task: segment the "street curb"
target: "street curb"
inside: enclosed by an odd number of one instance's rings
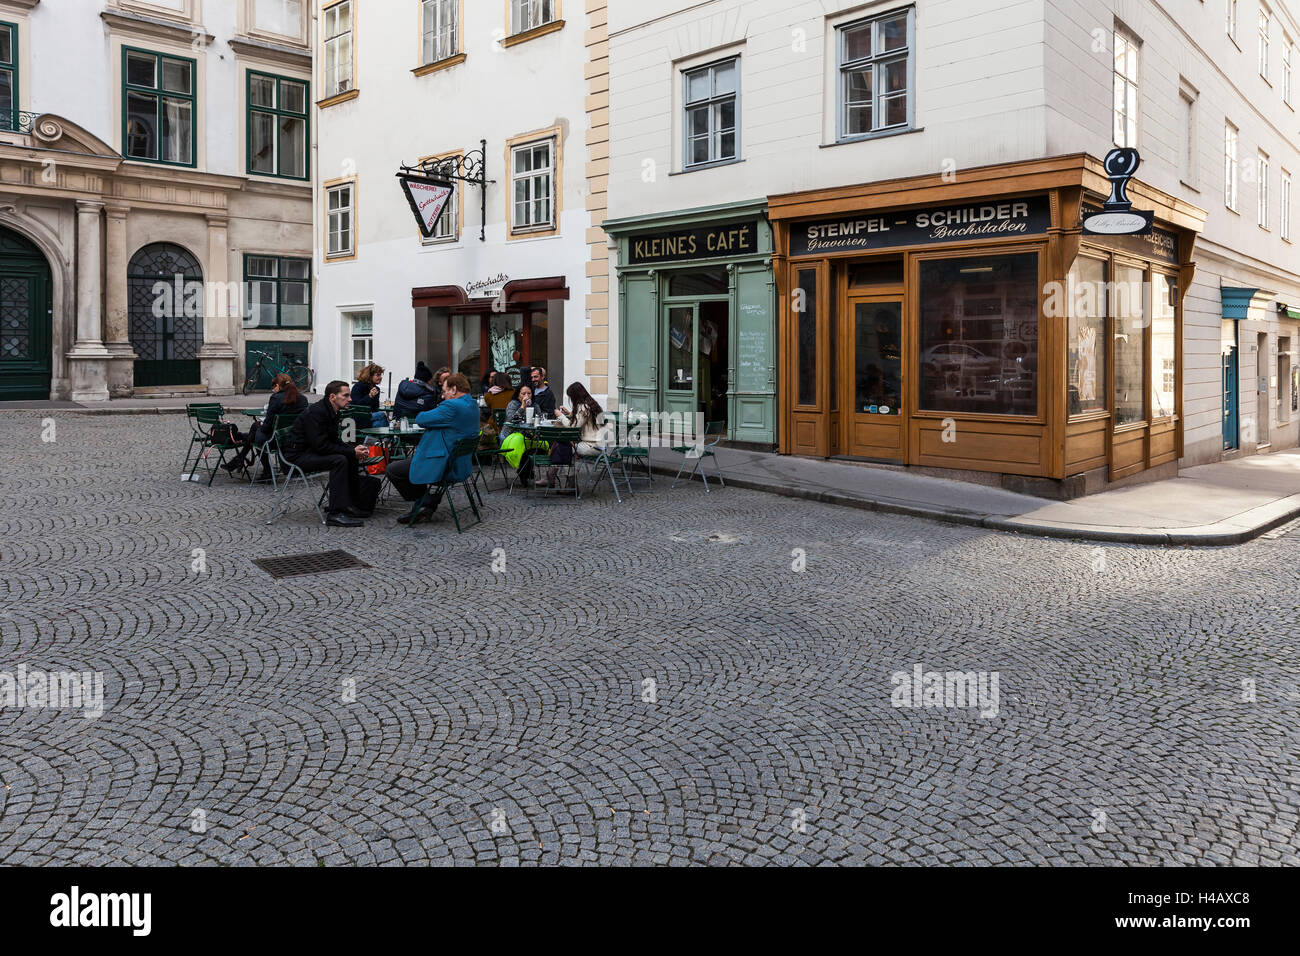
[[[1048,538],[1173,547],[1222,547],[1243,544],[1299,517],[1300,508],[1292,509],[1251,528],[1231,532],[1209,533],[1171,531],[1115,531],[1018,522],[1007,516],[895,503],[845,493],[812,489],[723,475],[728,485],[793,498],[889,514],[894,514],[998,531]],[[676,469],[671,466],[651,464],[657,474],[676,475]]]

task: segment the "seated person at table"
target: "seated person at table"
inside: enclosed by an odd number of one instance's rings
[[[372,363],[362,368],[357,382],[351,388],[351,405],[357,407],[368,407],[372,413],[371,427],[382,427],[388,424],[387,417],[380,410],[380,386],[385,371],[383,367]]]
[[[284,452],[284,457],[308,473],[328,470],[330,474],[327,525],[358,528],[365,523],[356,518],[369,516],[354,507],[360,488],[358,461],[368,456],[367,445],[347,445],[339,440],[339,415],[351,404],[347,382],[335,380],[326,386],[322,400],[311,406],[297,418],[288,434]]]
[[[574,382],[565,391],[572,407],[561,407],[557,413],[558,420],[567,427],[578,427],[581,431],[581,438],[577,446],[578,454],[592,456],[599,454],[600,447],[609,441],[604,435],[603,410],[580,382]]]
[[[430,383],[434,376],[433,372],[424,362],[419,361],[413,379],[404,380],[399,386],[396,399],[393,406],[394,420],[413,419],[423,412],[435,408],[440,399],[440,395]]]
[[[509,403],[506,409],[506,413],[500,436],[503,442],[517,427],[526,423],[526,409],[533,407],[532,400],[532,389],[530,385],[525,384],[520,386],[516,395]]]
[[[281,372],[273,379],[271,393],[266,408],[266,412],[259,426],[250,430],[243,445],[237,455],[229,462],[222,466],[229,471],[247,468],[254,460],[254,448],[264,445],[274,433],[278,416],[282,413],[300,414],[308,408],[308,401],[299,391],[290,376]]]
[[[437,408],[420,414],[414,424],[427,430],[410,459],[389,463],[386,476],[406,501],[417,502],[429,486],[442,480],[447,469],[451,468],[448,478],[463,482],[472,472],[472,456],[465,456],[449,464],[452,449],[458,440],[475,436],[479,429],[479,410],[475,399],[470,395],[468,379],[462,373],[449,373],[444,380],[442,402]],[[440,502],[440,494],[435,493],[418,516],[409,514],[397,518],[398,523],[406,524],[434,511]]]
[[[507,375],[502,372],[496,372],[494,376],[492,385],[483,395],[484,402],[490,410],[505,409],[514,398],[514,390]]]
[[[556,408],[556,399],[550,388],[545,376],[546,370],[542,367],[531,367],[531,377],[534,404],[540,413],[546,417],[554,417]]]

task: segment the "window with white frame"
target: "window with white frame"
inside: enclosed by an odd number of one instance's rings
[[[1284,33],[1282,47],[1282,94],[1284,103],[1291,105],[1292,85],[1293,42],[1290,37]]]
[[[1290,241],[1291,201],[1291,174],[1286,170],[1281,170],[1280,197],[1280,209],[1279,232],[1282,239]]]
[[[1269,157],[1261,151],[1258,155],[1257,164],[1257,224],[1264,229],[1268,229],[1269,191],[1270,165]]]
[[[1139,42],[1130,34],[1116,26],[1113,35],[1113,110],[1114,144],[1120,147],[1137,147]]]
[[[548,138],[511,147],[512,232],[554,229],[555,225],[554,213],[555,155],[555,138]]]
[[[558,0],[511,0],[511,34],[518,34],[551,23],[557,19]]]
[[[327,257],[341,257],[353,255],[354,247],[354,204],[355,192],[353,183],[349,182],[327,187],[327,242],[326,253]]]
[[[1266,5],[1261,2],[1258,14],[1258,48],[1259,72],[1262,77],[1268,79],[1269,49],[1272,16],[1271,12]]]
[[[1227,35],[1235,41],[1237,32],[1238,0],[1226,0],[1226,6],[1225,27]]]
[[[1196,183],[1196,94],[1185,86],[1179,89],[1183,129],[1180,169],[1180,177],[1183,182],[1194,187]]]
[[[258,31],[296,39],[302,38],[304,31],[304,17],[305,5],[302,0],[252,0],[251,9],[253,28]]]
[[[323,96],[327,98],[351,91],[353,87],[353,61],[352,0],[345,0],[324,10],[322,30],[324,57]]]
[[[344,312],[350,334],[352,369],[351,379],[356,382],[362,369],[373,362],[373,313],[369,311]]]
[[[683,71],[684,91],[684,169],[715,163],[732,161],[738,158],[738,127],[739,57],[734,57],[711,64]]]
[[[459,0],[422,0],[422,66],[450,58],[458,53],[458,25]]]
[[[1224,196],[1225,206],[1233,211],[1237,211],[1238,189],[1238,129],[1229,122],[1225,126],[1224,169]]]
[[[913,114],[912,85],[912,8],[907,8],[847,24],[836,29],[839,67],[837,135],[839,139],[851,138],[885,130],[907,128]]]

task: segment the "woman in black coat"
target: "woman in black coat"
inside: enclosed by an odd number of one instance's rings
[[[230,472],[246,468],[255,459],[255,448],[262,446],[273,436],[279,416],[286,413],[300,414],[308,408],[308,401],[300,392],[288,374],[280,373],[274,378],[266,412],[260,424],[249,431],[240,450],[232,460],[222,466]]]

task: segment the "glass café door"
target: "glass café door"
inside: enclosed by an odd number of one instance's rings
[[[840,378],[845,392],[840,405],[846,412],[845,455],[902,462],[904,458],[904,435],[901,402],[903,392],[902,369],[902,302],[899,296],[849,296],[845,319],[849,327],[842,329],[841,341],[852,344],[844,356],[849,366]]]
[[[664,340],[664,359],[661,367],[663,411],[680,415],[693,415],[698,409],[696,390],[697,318],[697,304],[667,305],[666,312],[666,334]]]

